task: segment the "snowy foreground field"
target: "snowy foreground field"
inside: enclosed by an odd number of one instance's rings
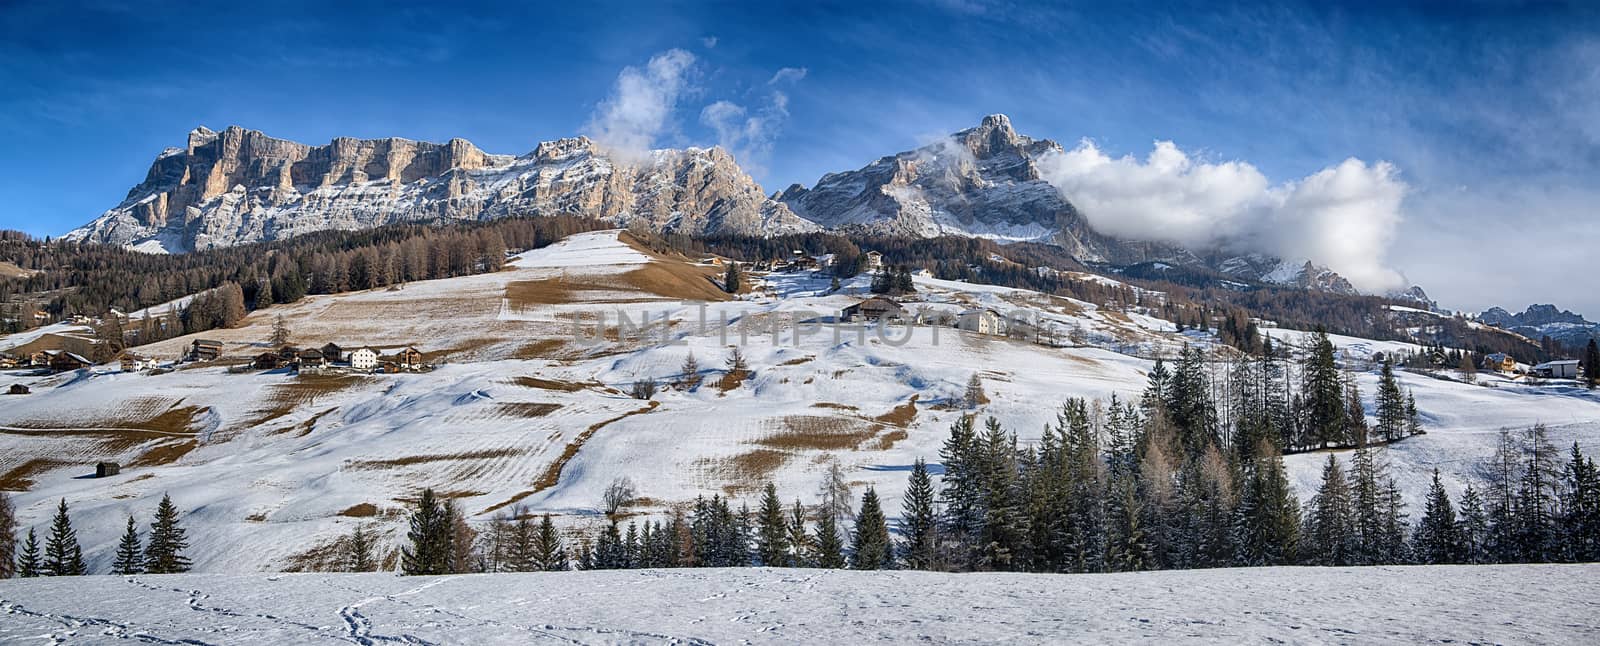
[[[386,574],[184,575],[0,581],[0,643],[95,643],[280,644],[325,642],[442,644],[615,643],[795,643],[840,644],[876,642],[1079,643],[1600,643],[1600,565],[1573,566],[1444,566],[1364,568],[1270,568],[1097,575],[950,574],[766,569],[600,571],[549,574],[400,577]]]

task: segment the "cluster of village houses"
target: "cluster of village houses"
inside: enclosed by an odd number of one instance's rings
[[[1503,353],[1494,353],[1485,356],[1482,363],[1482,368],[1488,371],[1512,375],[1523,374],[1545,378],[1572,379],[1577,377],[1580,371],[1580,361],[1575,359],[1550,361],[1528,367],[1518,363],[1511,355]]]
[[[334,374],[347,373],[392,374],[404,372],[421,372],[431,370],[433,366],[424,362],[423,354],[414,347],[408,346],[388,354],[368,346],[347,350],[335,343],[329,343],[319,348],[302,349],[289,346],[255,355],[250,366],[261,371],[287,368],[299,374]],[[196,360],[211,360],[221,355],[221,342],[197,339],[191,346],[190,357]]]

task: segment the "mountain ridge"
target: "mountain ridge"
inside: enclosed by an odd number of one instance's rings
[[[489,154],[459,137],[442,144],[398,138],[360,139],[340,137],[317,147],[234,126],[216,132],[202,126],[189,133],[186,147],[165,149],[153,162],[144,181],[132,188],[122,203],[65,235],[64,239],[124,245],[151,251],[193,251],[275,239],[326,229],[362,229],[396,222],[490,218],[511,215],[584,214],[627,226],[642,224],[661,231],[696,234],[809,231],[817,228],[765,196],[757,185],[721,147],[656,150],[638,162],[621,161],[584,136],[541,142],[534,150],[521,156]]]

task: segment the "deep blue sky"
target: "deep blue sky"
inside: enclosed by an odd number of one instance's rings
[[[1522,306],[1538,299],[1600,314],[1600,296],[1570,280],[1586,256],[1572,247],[1600,245],[1596,200],[1600,150],[1600,2],[1569,5],[1443,2],[1398,9],[1375,3],[1212,10],[1209,4],[1080,3],[1050,8],[952,0],[926,3],[582,3],[417,5],[277,2],[240,9],[157,3],[7,3],[0,7],[0,154],[0,226],[48,236],[65,232],[119,202],[163,147],[182,145],[188,129],[235,124],[302,142],[323,143],[335,136],[469,139],[490,152],[523,154],[542,141],[583,132],[623,69],[675,48],[693,54],[685,92],[656,146],[711,145],[718,139],[699,117],[705,105],[728,100],[756,114],[780,90],[787,98],[787,116],[747,164],[769,192],[916,146],[996,112],[1008,113],[1020,132],[1073,144],[1087,136],[1108,154],[1144,156],[1155,140],[1169,140],[1206,160],[1248,160],[1274,182],[1292,181],[1349,158],[1393,162],[1409,189],[1391,263],[1454,307]],[[1539,254],[1535,267],[1499,268],[1471,260],[1484,245],[1498,246],[1508,259]],[[785,67],[805,70],[803,78],[768,82]]]

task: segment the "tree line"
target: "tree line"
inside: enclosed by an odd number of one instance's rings
[[[322,231],[283,240],[181,254],[148,254],[113,246],[33,238],[16,232],[0,234],[0,258],[36,273],[26,277],[0,279],[0,303],[6,303],[6,324],[14,329],[34,323],[24,310],[35,306],[57,320],[76,315],[99,316],[114,308],[127,313],[217,289],[234,294],[247,311],[296,301],[308,294],[325,294],[496,271],[503,265],[506,249],[523,250],[542,247],[575,233],[608,227],[598,220],[565,216],[496,219],[482,222],[455,223],[447,227],[415,223],[390,225],[362,231]],[[190,333],[218,326],[228,319],[209,311],[193,313],[173,312],[183,320],[175,334]]]
[[[0,548],[0,579],[16,577],[73,576],[89,574],[71,518],[69,506],[64,497],[59,503],[42,547],[35,529],[30,527],[25,538],[19,542],[14,539],[17,533],[15,509],[7,495],[0,491]],[[187,572],[191,565],[184,553],[189,547],[186,531],[179,523],[179,510],[165,494],[157,507],[146,538],[141,540],[136,520],[131,516],[127,518],[126,530],[119,541],[110,573],[118,575],[142,574],[167,574]]]

